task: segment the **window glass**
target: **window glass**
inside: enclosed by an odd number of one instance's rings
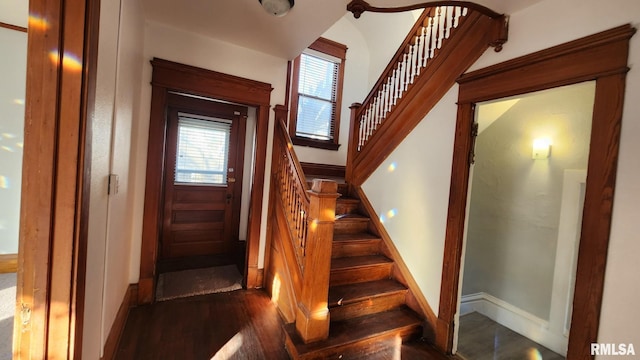
[[[229,148],[229,140],[231,128],[231,122],[219,119],[203,119],[184,114],[179,114],[178,125],[178,137],[176,154],[175,183],[190,183],[223,185],[227,183],[227,167]]]

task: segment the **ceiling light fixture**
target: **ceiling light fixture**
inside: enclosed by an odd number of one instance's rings
[[[260,3],[265,10],[269,13],[273,15],[278,17],[283,16],[294,6],[294,0],[259,0]]]

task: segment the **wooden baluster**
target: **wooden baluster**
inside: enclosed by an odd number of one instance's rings
[[[410,64],[410,60],[409,55],[410,45],[406,45],[404,57],[405,57],[405,71],[404,78],[405,76],[404,83],[403,94],[404,96],[404,92],[406,92],[410,83],[410,71],[411,73]]]
[[[423,67],[426,67],[427,62],[430,56],[431,40],[431,29],[432,19],[433,18],[430,17],[426,18],[424,24],[425,42],[423,58]]]
[[[435,13],[430,19],[430,24],[429,39],[430,37],[429,46],[429,54],[428,58],[431,59],[434,57],[435,48],[436,42],[436,27],[435,21],[436,23]]]
[[[419,36],[418,43],[419,43],[417,59],[418,59],[418,75],[422,72],[423,64],[424,44],[425,46],[424,39],[424,27],[419,28]]]
[[[393,80],[392,73],[390,73],[388,78],[387,95],[388,99],[387,101],[388,105],[387,110],[387,115],[392,110],[393,102]]]
[[[308,223],[306,241],[306,252],[314,255],[303,257],[302,293],[297,304],[296,319],[296,329],[305,343],[326,339],[329,333],[329,311],[327,306],[328,301],[329,278],[331,263],[331,257],[334,227],[336,199],[340,196],[337,192],[337,183],[327,180],[315,179],[311,189],[308,193],[310,201],[307,219]]]
[[[436,38],[435,48],[440,49],[441,47],[442,27],[442,22],[441,11],[442,13],[441,7],[438,7],[436,17],[434,21],[436,22],[436,29],[435,40]]]
[[[444,8],[444,17],[445,35],[446,33],[445,38],[449,38],[450,34],[451,26],[451,17],[450,8],[452,7],[447,6],[445,7]]]

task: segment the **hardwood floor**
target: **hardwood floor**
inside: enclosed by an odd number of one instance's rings
[[[283,321],[266,293],[261,290],[239,290],[233,292],[213,294],[160,302],[133,308],[130,312],[115,358],[119,360],[133,359],[137,360],[152,359],[173,360],[222,360],[226,359],[269,360],[290,359],[284,344]],[[343,357],[343,359],[378,360],[397,359],[430,359],[445,360],[450,358],[440,354],[429,345],[418,340],[405,344],[399,342],[375,344],[375,350],[361,357],[355,356]]]
[[[178,360],[223,359],[290,359],[284,347],[283,324],[278,313],[265,292],[258,290],[241,290],[232,292],[207,295],[161,302],[131,309],[115,359],[174,359]]]
[[[458,355],[464,359],[473,360],[496,360],[529,359],[562,360],[564,357],[546,348],[476,312],[474,312],[460,317],[460,326],[458,348]]]

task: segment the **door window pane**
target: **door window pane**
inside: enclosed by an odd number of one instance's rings
[[[226,120],[200,117],[180,113],[178,117],[178,137],[176,153],[175,183],[185,183],[204,184],[225,185],[227,181],[227,167],[229,148],[229,141],[231,129],[231,122]]]

